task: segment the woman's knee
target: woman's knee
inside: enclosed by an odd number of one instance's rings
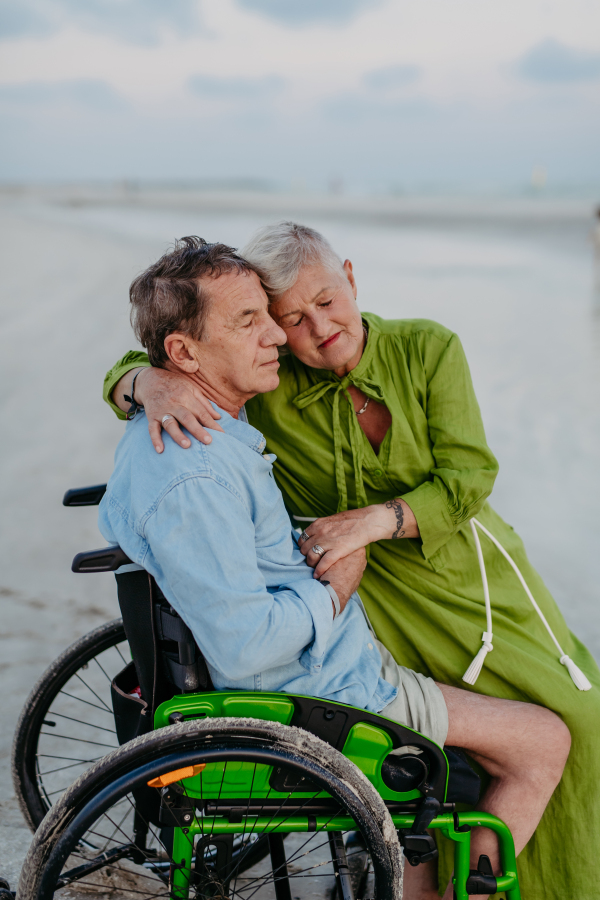
[[[559,782],[569,755],[571,744],[571,737],[568,727],[557,714],[543,707],[529,704],[528,727],[524,735],[526,743],[521,745],[525,766],[518,775],[532,781],[551,783],[555,786]]]
[[[545,741],[546,745],[545,749],[546,755],[550,757],[550,765],[558,774],[559,780],[569,755],[571,747],[571,735],[569,729],[563,720],[555,713],[547,709],[539,707],[540,711],[544,716],[545,721],[544,726]]]
[[[461,746],[480,757],[483,765],[491,774],[522,774],[526,770],[533,777],[560,777],[569,753],[571,739],[569,730],[560,717],[550,710],[535,704],[489,697],[440,684],[447,704],[450,724],[448,742]]]

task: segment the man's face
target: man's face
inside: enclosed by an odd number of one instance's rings
[[[279,384],[278,346],[285,344],[286,335],[269,315],[267,297],[255,272],[233,272],[202,281],[210,296],[210,305],[202,340],[195,345],[201,376],[215,388],[228,396],[235,395],[244,401],[257,394],[274,390]]]

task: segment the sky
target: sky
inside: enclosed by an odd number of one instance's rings
[[[555,188],[600,185],[600,3],[592,0],[169,0],[3,0],[0,9],[0,181],[145,180],[255,183],[278,189],[395,192],[432,188],[527,187],[533,178]]]

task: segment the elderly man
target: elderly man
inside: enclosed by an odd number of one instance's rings
[[[131,296],[135,331],[154,366],[185,374],[210,400],[220,423],[209,445],[193,439],[187,452],[167,437],[163,455],[155,454],[143,414],[135,415],[117,449],[115,468],[100,510],[100,531],[155,577],[165,595],[190,627],[206,659],[215,688],[278,691],[320,696],[380,713],[424,733],[436,742],[464,746],[493,779],[479,806],[503,819],[511,827],[518,852],[531,836],[560,777],[569,751],[570,734],[560,719],[548,710],[533,705],[481,696],[443,685],[397,664],[371,631],[356,591],[366,563],[363,549],[329,567],[326,581],[317,580],[300,552],[272,471],[273,458],[264,453],[265,438],[245,421],[244,403],[258,393],[274,390],[278,384],[278,346],[285,343],[286,335],[270,316],[258,273],[229,247],[187,237],[132,283]],[[474,860],[483,852],[498,866],[496,839],[486,830],[476,830],[472,842]],[[428,885],[407,882],[407,895],[433,896]],[[130,390],[131,414],[136,410],[134,383]]]

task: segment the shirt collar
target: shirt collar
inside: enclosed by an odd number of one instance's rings
[[[221,408],[215,403],[211,401],[213,408],[220,413],[221,417],[219,423],[223,429],[227,434],[243,443],[258,453],[263,453],[266,445],[266,441],[262,433],[249,424],[246,415],[245,407],[241,408],[239,415],[237,419]]]

